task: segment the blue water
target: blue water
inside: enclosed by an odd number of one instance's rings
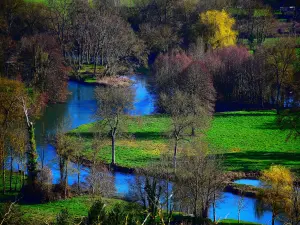
[[[239,180],[235,180],[234,183],[239,184],[247,185],[256,187],[260,187],[262,184],[260,180],[256,179],[237,179]]]
[[[35,123],[37,145],[40,156],[43,148],[45,151],[45,164],[52,169],[54,183],[57,183],[59,179],[59,172],[57,162],[57,156],[54,147],[45,141],[43,137],[43,130],[47,133],[54,134],[56,130],[56,126],[63,121],[66,121],[64,128],[66,131],[77,127],[83,124],[93,122],[94,120],[93,115],[96,109],[96,102],[94,96],[94,92],[95,86],[91,85],[86,85],[81,83],[70,81],[68,87],[71,94],[66,103],[56,104],[48,106],[41,118]],[[155,96],[151,93],[145,76],[137,76],[139,75],[130,77],[135,83],[131,86],[135,91],[134,109],[130,111],[130,115],[148,115],[155,112]],[[218,202],[217,215],[218,218],[226,218],[237,219],[237,208],[236,204],[239,197],[229,193],[224,193],[224,198]],[[271,220],[271,213],[269,212],[264,213],[262,218],[257,218],[254,211],[255,199],[245,198],[246,203],[246,207],[241,214],[241,220],[266,224],[269,224]],[[130,193],[131,184],[135,182],[135,175],[133,174],[114,173],[116,191],[118,195],[125,196]],[[74,184],[77,180],[77,176],[76,171],[73,165],[70,165],[72,170],[69,179],[69,184]],[[88,176],[89,171],[86,167],[81,170],[81,182]],[[212,217],[212,212],[210,212],[210,216]],[[280,225],[280,223],[276,223],[276,225]]]
[[[222,198],[217,201],[216,214],[217,219],[238,219],[238,202],[240,197],[231,193],[224,192]],[[241,220],[263,224],[271,224],[272,215],[271,211],[266,211],[259,219],[256,215],[255,211],[256,199],[244,197],[244,202],[245,208],[241,211],[240,218]],[[128,196],[131,190],[131,186],[135,181],[135,174],[124,174],[118,172],[114,174],[115,178],[116,191],[119,196]],[[209,217],[213,220],[213,208],[211,207],[209,211]],[[282,222],[276,221],[275,225],[282,225]]]
[[[234,194],[225,192],[222,199],[217,202],[217,206],[216,213],[217,219],[238,219],[238,206],[239,196]],[[263,213],[262,217],[258,218],[256,215],[255,210],[256,199],[250,198],[245,197],[244,200],[245,208],[241,211],[240,218],[241,220],[263,224],[271,224],[271,221],[272,215],[271,211],[267,211]],[[211,208],[209,214],[210,218],[213,218],[213,209]],[[276,221],[275,224],[278,225],[282,225],[282,222]]]

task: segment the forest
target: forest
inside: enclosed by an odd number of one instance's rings
[[[300,1],[296,0],[48,0],[0,0],[0,225],[46,224],[65,225],[136,225],[243,224],[300,225]]]

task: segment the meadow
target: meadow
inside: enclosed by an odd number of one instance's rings
[[[287,136],[291,130],[282,130],[277,124],[275,111],[241,111],[237,112],[216,113],[211,125],[203,139],[215,152],[223,154],[225,159],[225,166],[227,170],[234,171],[258,171],[267,168],[273,164],[279,164],[287,166],[296,172],[300,172],[300,139],[291,139],[287,141]],[[171,121],[168,117],[161,115],[154,115],[150,116],[133,117],[129,120],[126,131],[125,137],[119,137],[116,141],[116,161],[118,165],[131,168],[137,168],[146,166],[146,165],[159,159],[161,153],[171,151],[172,147],[172,142],[170,138]],[[92,153],[93,132],[98,131],[96,123],[82,125],[69,134],[79,133],[84,139],[85,158],[91,159]],[[105,139],[99,152],[98,156],[98,160],[106,163],[110,162],[111,156],[110,139]]]

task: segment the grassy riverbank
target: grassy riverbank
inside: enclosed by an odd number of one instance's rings
[[[17,204],[17,208],[19,209],[22,220],[25,224],[32,224],[36,225],[43,224],[49,224],[54,221],[56,217],[63,209],[67,209],[69,213],[74,219],[79,221],[83,217],[87,217],[89,209],[97,198],[93,198],[92,196],[88,195],[82,195],[84,196],[79,196],[64,200],[60,200],[52,202],[41,204],[22,204],[24,203]],[[140,206],[123,200],[118,199],[106,198],[101,198],[106,205],[106,209],[109,210],[113,209],[111,208],[117,204],[123,205],[128,211],[133,208],[136,210],[142,210]]]
[[[52,202],[41,204],[17,204],[16,206],[19,212],[19,215],[24,223],[30,225],[51,224],[55,221],[56,217],[63,209],[67,209],[70,215],[74,220],[79,222],[82,218],[87,216],[88,212],[94,201],[98,199],[93,197],[89,195],[83,195],[64,200],[60,200]],[[144,212],[141,206],[135,203],[128,202],[123,200],[110,198],[102,198],[102,200],[106,206],[106,210],[109,211],[118,204],[124,207],[128,212],[132,211],[139,212]],[[238,224],[238,220],[228,219],[219,221],[219,224],[226,225],[234,224]],[[174,216],[179,220],[183,218],[181,213],[174,212]],[[241,225],[254,225],[258,223],[255,223],[241,221],[240,222]],[[0,205],[4,203],[0,203]]]
[[[228,170],[235,171],[255,171],[267,168],[273,164],[280,164],[288,167],[295,171],[299,172],[300,164],[300,140],[293,139],[286,141],[289,130],[281,130],[276,121],[276,113],[273,111],[255,111],[253,112],[241,111],[235,112],[219,113],[215,115],[211,128],[207,132],[206,140],[212,148],[216,149],[224,154],[225,158],[225,165]],[[127,134],[132,138],[118,138],[116,144],[116,161],[118,165],[126,167],[134,168],[146,166],[150,162],[158,160],[161,153],[171,148],[168,137],[168,132],[171,125],[170,117],[158,115],[151,116],[132,117],[128,124]],[[93,133],[96,129],[94,124],[85,124],[72,131],[79,134],[84,138],[86,158],[91,159],[91,148],[93,137]],[[103,147],[98,156],[99,160],[109,163],[111,158],[110,145],[110,141],[106,140],[103,144]]]

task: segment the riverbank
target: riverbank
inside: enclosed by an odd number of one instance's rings
[[[206,133],[205,139],[215,151],[224,155],[225,161],[225,167],[227,171],[240,171],[244,172],[255,171],[260,171],[269,167],[273,164],[283,165],[289,168],[294,172],[299,173],[300,163],[300,139],[292,139],[287,142],[286,140],[289,130],[281,130],[276,121],[276,115],[275,111],[239,111],[235,112],[217,113],[214,117],[211,127]],[[171,141],[168,134],[171,126],[171,121],[169,117],[162,115],[153,115],[149,116],[136,116],[130,117],[126,133],[130,138],[118,138],[116,141],[116,161],[118,166],[129,168],[140,168],[158,160],[161,154],[171,149]],[[84,140],[85,149],[84,154],[87,160],[91,160],[92,152],[91,146],[93,138],[93,134],[96,130],[95,122],[90,124],[85,124],[71,131],[70,134],[78,133]],[[98,160],[104,163],[110,163],[111,155],[110,140],[108,139],[103,141],[103,146],[98,156]]]
[[[15,206],[19,213],[18,215],[21,219],[24,224],[33,225],[47,224],[51,224],[55,221],[56,217],[62,210],[67,209],[70,217],[71,217],[76,221],[80,222],[82,218],[87,217],[89,209],[92,205],[99,197],[93,197],[89,195],[83,195],[67,199],[41,204],[17,204]],[[128,202],[120,199],[110,198],[101,198],[106,206],[106,210],[109,211],[113,209],[117,204],[122,206],[128,210],[136,210],[143,213],[143,208],[139,205],[135,203]],[[174,211],[174,220],[179,221],[190,218],[190,217]],[[230,225],[231,224],[236,224],[239,222],[233,219],[223,219],[225,220],[220,220],[218,224]],[[245,224],[259,224],[243,221],[239,221],[241,225]],[[0,207],[1,205],[4,203],[0,203]]]
[[[121,76],[117,75],[113,76],[105,76],[105,67],[103,66],[97,66],[94,70],[94,65],[83,65],[81,69],[76,73],[72,72],[69,75],[69,79],[75,81],[85,84],[98,85],[105,86],[126,87],[131,86],[132,82],[129,77],[125,76]]]

